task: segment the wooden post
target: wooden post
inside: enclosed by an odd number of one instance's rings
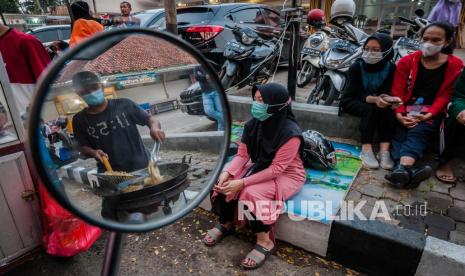
[[[177,28],[176,9],[176,5],[175,0],[164,0],[164,4],[166,23],[166,27],[167,31],[175,35],[177,35]]]

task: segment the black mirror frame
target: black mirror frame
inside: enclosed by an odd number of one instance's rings
[[[231,117],[229,107],[224,90],[218,77],[211,66],[203,55],[193,46],[171,34],[144,28],[129,28],[127,29],[119,29],[100,33],[76,46],[71,49],[56,61],[41,77],[35,93],[30,112],[28,127],[28,147],[37,173],[49,192],[57,202],[69,211],[85,221],[91,224],[111,231],[129,233],[134,232],[146,232],[154,230],[170,224],[190,213],[193,209],[199,205],[210,192],[216,181],[226,161],[230,138]],[[224,104],[225,135],[224,144],[218,160],[218,166],[211,173],[211,177],[206,188],[191,202],[180,212],[163,218],[157,221],[140,224],[126,224],[108,220],[102,221],[80,210],[60,195],[59,189],[54,186],[43,165],[39,147],[39,137],[40,133],[37,128],[39,124],[41,116],[41,111],[47,94],[49,90],[49,84],[54,81],[58,74],[64,67],[67,61],[82,50],[99,41],[118,35],[132,35],[135,34],[141,34],[163,39],[190,53],[208,72],[212,76],[218,87],[220,95]]]

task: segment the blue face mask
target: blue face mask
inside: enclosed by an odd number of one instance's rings
[[[83,100],[90,106],[96,106],[101,104],[105,101],[103,89],[99,88],[101,89],[99,89],[88,94],[84,96],[82,96]]]

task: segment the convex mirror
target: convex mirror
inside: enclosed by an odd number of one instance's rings
[[[192,46],[169,34],[143,29],[122,29],[102,33],[74,47],[54,63],[40,83],[30,112],[29,133],[31,152],[40,176],[49,191],[59,203],[78,216],[92,224],[114,231],[123,232],[139,232],[152,230],[171,223],[190,212],[208,195],[221,170],[229,143],[230,116],[224,92],[215,73],[202,55]],[[209,117],[205,116],[204,105],[211,109]]]

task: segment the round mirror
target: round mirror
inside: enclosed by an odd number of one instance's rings
[[[30,114],[29,133],[31,152],[39,174],[50,193],[66,208],[86,221],[109,230],[124,232],[139,232],[152,230],[171,223],[191,211],[208,195],[223,165],[229,143],[230,116],[223,89],[210,66],[195,48],[173,36],[155,31],[140,29],[124,29],[102,33],[88,40],[72,49],[52,66],[39,85]],[[189,97],[193,100],[187,105],[180,105],[180,97]]]

